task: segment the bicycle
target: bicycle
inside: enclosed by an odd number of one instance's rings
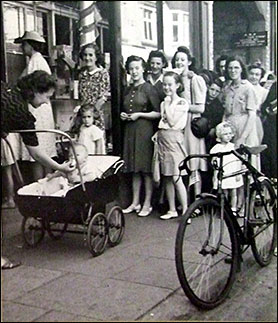
[[[235,280],[237,272],[241,269],[242,254],[251,246],[252,252],[259,266],[267,266],[271,261],[276,244],[277,230],[277,197],[271,181],[250,164],[252,154],[257,154],[266,149],[266,145],[251,147],[241,145],[239,149],[229,152],[199,155],[189,155],[180,166],[180,170],[185,168],[190,175],[188,161],[193,158],[207,158],[211,166],[218,171],[217,177],[218,181],[216,193],[201,193],[189,207],[181,221],[176,235],[175,252],[176,269],[180,283],[186,295],[195,306],[202,309],[212,309],[222,303],[227,297]],[[244,218],[237,218],[233,212],[227,198],[223,192],[222,185],[222,180],[227,177],[240,175],[242,173],[244,180]],[[223,156],[233,153],[242,163],[242,169],[226,176],[223,173]],[[216,156],[220,162],[211,162]],[[187,223],[191,217],[191,224]]]

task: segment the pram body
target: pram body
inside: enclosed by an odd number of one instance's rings
[[[83,183],[80,168],[76,157],[76,163],[80,173],[81,182],[70,187],[61,193],[59,197],[54,194],[41,194],[39,189],[42,182],[41,180],[22,187],[17,191],[16,198],[16,202],[19,210],[23,217],[22,226],[22,232],[23,238],[26,244],[33,247],[37,245],[43,239],[46,230],[52,239],[60,239],[66,232],[86,234],[87,240],[87,244],[91,253],[95,256],[97,256],[104,252],[108,242],[110,246],[116,246],[122,239],[125,227],[125,220],[122,210],[119,206],[114,204],[110,209],[106,206],[117,201],[119,186],[119,174],[121,171],[124,163],[119,156],[103,155],[89,155],[88,159],[88,163],[98,168],[98,176],[92,181]],[[71,138],[66,134],[57,130],[38,130],[41,132],[54,132],[67,137],[71,145]],[[72,224],[79,229],[68,230],[68,226]]]

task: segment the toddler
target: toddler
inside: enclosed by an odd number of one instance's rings
[[[69,131],[77,136],[77,142],[83,144],[87,149],[89,155],[101,154],[105,154],[105,149],[104,132],[94,124],[94,112],[91,106],[87,104],[85,104],[75,108],[77,114],[73,120],[73,125]]]
[[[212,154],[220,152],[226,152],[231,151],[235,149],[235,145],[231,141],[235,134],[235,128],[231,123],[227,122],[222,122],[216,126],[216,135],[218,143],[210,150],[211,155]],[[232,210],[236,213],[237,207],[237,189],[243,185],[243,179],[242,175],[238,175],[223,179],[222,183],[222,187],[227,198],[228,198],[230,194],[230,201]],[[223,176],[228,175],[237,171],[240,170],[242,166],[240,161],[234,154],[230,154],[223,157]],[[217,179],[218,171],[215,169],[213,177],[213,189],[217,189]],[[215,156],[214,159],[219,163],[219,159]]]

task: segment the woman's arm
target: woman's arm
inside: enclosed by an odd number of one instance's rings
[[[53,169],[67,173],[68,172],[70,172],[74,169],[68,165],[70,165],[70,163],[68,162],[61,164],[59,164],[52,159],[42,151],[40,150],[39,146],[30,146],[26,145],[26,147],[31,156],[38,162],[44,166],[49,168]]]
[[[159,119],[161,115],[160,114],[159,112],[152,111],[150,112],[138,112],[127,115],[129,116],[129,120],[134,121],[135,121],[140,118],[144,118],[150,120]]]

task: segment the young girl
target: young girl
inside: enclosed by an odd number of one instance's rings
[[[77,114],[73,121],[73,124],[70,130],[71,133],[77,135],[77,142],[83,144],[87,149],[89,155],[100,154],[105,154],[104,132],[100,128],[93,124],[94,120],[94,112],[90,105],[86,104],[78,108]]]
[[[161,173],[164,177],[164,181],[166,190],[166,194],[169,204],[169,212],[159,217],[164,220],[178,217],[175,204],[175,189],[177,192],[177,196],[182,208],[182,214],[186,213],[187,205],[187,192],[181,177],[179,177],[179,164],[184,160],[187,154],[184,147],[184,136],[183,131],[186,125],[189,106],[186,100],[180,97],[179,95],[183,90],[182,78],[176,72],[165,72],[163,79],[163,88],[166,96],[164,100],[161,104],[161,119],[158,126],[159,130],[157,136],[158,149]]]
[[[227,152],[235,149],[235,144],[230,142],[235,135],[236,130],[232,124],[228,122],[222,122],[216,126],[216,131],[217,141],[221,142],[217,144],[210,150],[210,153]],[[227,178],[222,180],[222,187],[227,198],[230,194],[231,203],[231,207],[234,212],[238,211],[237,210],[237,188],[243,186],[243,179],[242,175],[238,175]],[[223,157],[223,161],[224,171],[224,176],[235,172],[241,168],[241,163],[235,155],[231,154]],[[217,177],[218,171],[214,171],[213,180],[213,188],[217,190]],[[215,156],[216,162],[218,160]]]

